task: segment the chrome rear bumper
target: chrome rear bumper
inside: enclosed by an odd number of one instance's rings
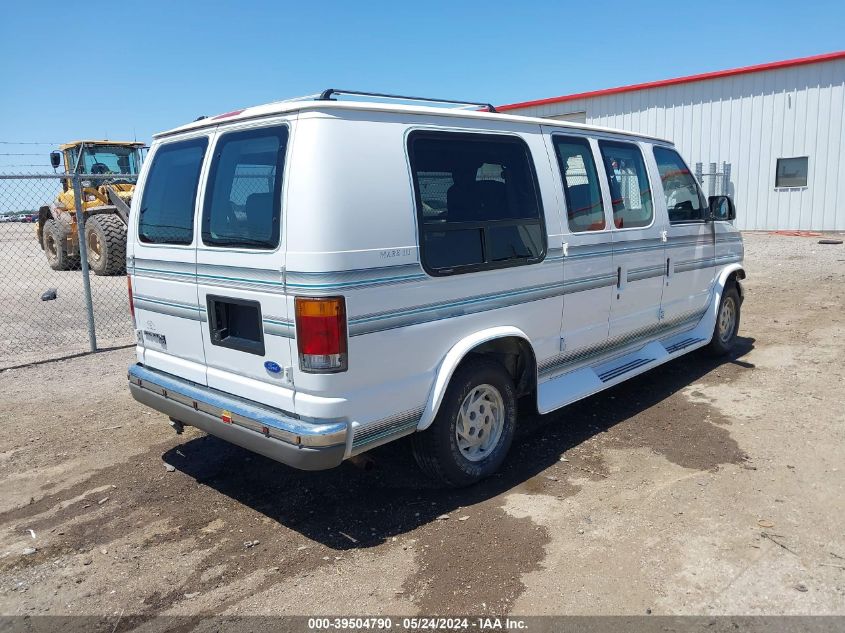
[[[348,425],[339,421],[313,422],[304,421],[289,413],[267,407],[140,365],[129,367],[128,376],[130,391],[136,400],[187,425],[195,426],[208,433],[247,449],[296,468],[307,470],[322,470],[339,465],[345,453]]]

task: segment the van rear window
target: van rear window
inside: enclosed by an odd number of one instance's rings
[[[156,150],[144,188],[139,214],[138,233],[141,242],[167,244],[191,244],[193,240],[194,209],[200,172],[207,145],[207,139],[203,138],[171,143],[161,146]]]
[[[215,148],[205,199],[202,222],[202,239],[206,245],[263,249],[274,249],[279,245],[281,233],[280,226],[281,191],[288,131],[284,126],[226,133],[221,136]]]

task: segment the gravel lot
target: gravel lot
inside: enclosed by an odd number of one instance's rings
[[[182,437],[172,433],[165,417],[135,404],[125,385],[125,369],[134,355],[125,349],[0,373],[0,487],[0,611],[4,614],[93,614],[123,618],[123,627],[161,613],[179,615],[210,614],[845,614],[845,362],[845,246],[820,246],[815,238],[746,234],[748,279],[739,347],[732,357],[717,363],[696,353],[544,418],[524,416],[503,474],[463,492],[434,490],[417,472],[405,443],[374,450],[370,471],[350,464],[322,473],[297,472],[189,429]]]
[[[0,228],[0,324],[0,369],[61,357],[88,351],[87,314],[84,297],[82,276],[79,270],[55,271],[50,268],[35,235],[35,225],[30,223],[1,223]],[[90,274],[99,348],[104,348],[133,343],[125,276],[100,277]],[[52,301],[41,301],[41,294],[51,288],[57,290],[57,298]]]

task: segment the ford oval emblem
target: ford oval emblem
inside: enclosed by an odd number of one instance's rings
[[[264,362],[264,366],[266,370],[272,373],[279,374],[282,370],[281,366],[275,362],[271,361]]]

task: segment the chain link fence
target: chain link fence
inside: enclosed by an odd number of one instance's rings
[[[722,162],[721,167],[715,162],[709,163],[707,172],[705,172],[703,163],[699,162],[695,164],[695,175],[701,185],[707,196],[720,195],[728,195],[733,196],[733,192],[731,180],[731,163]]]
[[[0,369],[133,343],[134,336],[129,308],[125,273],[126,215],[136,176],[117,174],[0,174],[0,334]]]

